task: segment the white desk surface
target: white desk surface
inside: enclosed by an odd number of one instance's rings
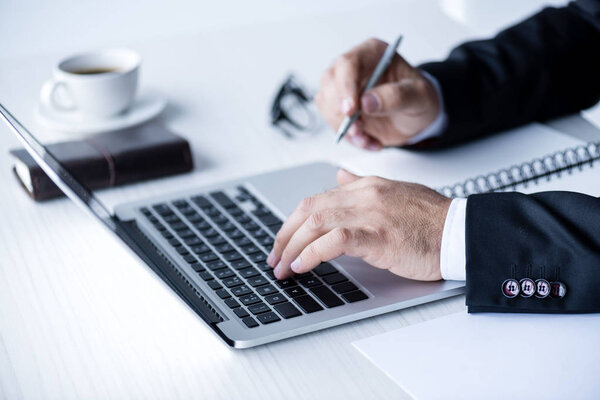
[[[165,398],[409,398],[405,393],[368,362],[349,344],[355,340],[464,309],[464,296],[460,296],[248,350],[232,350],[215,337],[193,312],[89,217],[64,198],[37,205],[26,196],[13,177],[8,150],[18,143],[3,125],[0,132],[0,399]],[[304,139],[287,140],[267,125],[267,111],[273,92],[289,70],[297,71],[304,81],[316,89],[321,72],[338,53],[369,36],[392,38],[401,30],[405,35],[402,52],[412,63],[442,57],[455,44],[474,35],[475,30],[447,17],[435,1],[378,2],[375,8],[356,0],[345,11],[324,5],[326,12],[303,12],[296,15],[290,5],[282,16],[244,24],[191,32],[166,17],[165,22],[177,34],[113,39],[105,43],[121,43],[136,49],[144,55],[142,90],[155,90],[167,96],[170,106],[161,118],[171,128],[191,141],[196,164],[194,173],[99,192],[99,197],[111,207],[121,202],[308,161],[345,158],[360,151],[347,145],[335,146],[329,129]],[[40,86],[49,75],[50,67],[59,57],[85,45],[77,31],[86,26],[53,23],[47,36],[61,38],[73,37],[72,46],[56,46],[45,37],[43,28],[29,23],[29,35],[15,37],[0,60],[0,100],[42,139],[55,140],[67,137],[38,127],[32,115]],[[180,7],[181,18],[189,24],[190,13],[203,11]],[[3,6],[17,16],[24,6],[3,2]],[[88,9],[111,20],[97,5]],[[34,45],[38,41],[49,44],[47,53]],[[32,55],[26,55],[22,46],[32,42]],[[117,18],[106,29],[119,29]],[[96,38],[88,41],[98,47],[101,29]],[[146,19],[141,28],[149,30],[152,24]],[[78,15],[88,15],[77,5]],[[165,27],[156,25],[159,32],[165,33]],[[252,21],[252,10],[244,9]],[[21,26],[11,19],[10,26]]]

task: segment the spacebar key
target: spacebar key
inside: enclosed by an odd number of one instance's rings
[[[325,286],[321,286],[315,287],[309,290],[324,303],[326,307],[330,308],[343,305],[345,303]]]
[[[310,313],[318,311],[323,310],[323,307],[320,305],[312,298],[308,295],[304,295],[293,298],[294,302],[295,302],[303,309],[305,313]]]

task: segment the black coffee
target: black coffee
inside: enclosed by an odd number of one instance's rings
[[[74,74],[85,75],[103,74],[107,73],[116,72],[120,69],[116,68],[89,68],[85,69],[82,69],[70,71],[68,71]]]

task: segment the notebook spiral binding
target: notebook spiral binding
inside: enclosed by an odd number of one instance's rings
[[[516,190],[520,187],[526,187],[531,183],[536,183],[541,179],[547,179],[560,178],[562,173],[572,173],[574,168],[582,169],[586,166],[592,167],[594,162],[600,160],[600,142],[591,142],[586,144],[564,150],[505,169],[485,175],[481,175],[437,190],[442,195],[452,198],[463,198],[473,194],[477,194],[512,190]]]

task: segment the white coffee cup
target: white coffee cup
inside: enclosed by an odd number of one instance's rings
[[[126,49],[112,49],[80,54],[69,57],[59,62],[53,69],[53,79],[45,83],[41,92],[41,100],[44,106],[53,111],[80,115],[84,118],[100,119],[112,116],[125,111],[132,105],[136,94],[141,58],[136,52]]]

